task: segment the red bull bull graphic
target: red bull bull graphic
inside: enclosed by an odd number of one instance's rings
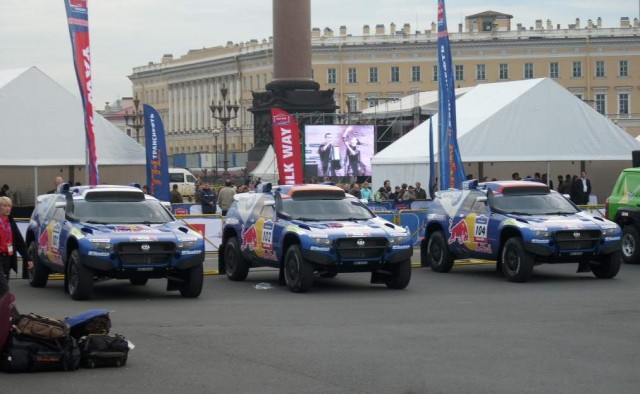
[[[241,249],[244,250],[254,251],[258,245],[258,240],[257,231],[255,225],[253,225],[245,231],[243,225],[243,231],[241,236],[242,242]]]
[[[449,221],[449,233],[450,235],[448,241],[448,245],[456,242],[462,244],[469,242],[469,233],[467,224],[464,219],[459,220],[455,225],[452,225],[453,220],[451,218]]]

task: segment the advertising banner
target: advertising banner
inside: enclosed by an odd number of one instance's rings
[[[451,187],[461,188],[465,176],[457,141],[456,108],[455,97],[455,86],[450,45],[447,28],[445,5],[444,0],[438,0],[438,71],[439,93],[439,110],[438,114],[439,124],[439,143],[440,189],[445,190]]]
[[[296,120],[288,113],[281,109],[271,108],[274,147],[280,180],[280,184],[299,184],[304,183],[300,137],[300,131]]]
[[[87,0],[64,0],[65,4],[71,42],[75,70],[81,94],[85,120],[85,128],[87,152],[87,163],[89,179],[89,184],[93,186],[99,184],[99,177],[94,126],[94,114],[92,98],[92,81],[90,48],[88,15]]]
[[[166,149],[165,134],[163,123],[159,114],[154,108],[144,103],[143,107],[145,131],[147,183],[150,194],[162,201],[170,201],[170,192],[169,188],[170,182]]]

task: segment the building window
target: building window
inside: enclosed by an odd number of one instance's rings
[[[330,85],[336,84],[337,82],[337,76],[336,69],[334,68],[329,68],[327,71],[327,83]]]
[[[579,93],[574,93],[575,97],[576,97],[581,100],[583,100],[583,94]]]
[[[421,67],[419,66],[412,66],[412,71],[411,76],[412,74],[411,81],[412,82],[420,82],[421,80]]]
[[[479,80],[486,80],[486,65],[484,64],[477,64],[476,67],[476,79]]]
[[[508,64],[500,64],[499,67],[499,79],[501,80],[505,80],[509,78],[509,73]]]
[[[455,65],[455,80],[458,81],[463,81],[464,79],[464,66],[462,65]]]
[[[438,80],[438,65],[434,65],[433,67],[433,71],[432,80],[433,82],[437,82]]]
[[[549,77],[552,78],[559,78],[559,63],[557,62],[551,62],[549,65]]]
[[[354,112],[358,111],[358,100],[357,96],[353,95],[348,95],[347,98],[347,112]]]
[[[572,77],[577,78],[583,77],[582,76],[582,62],[580,61],[574,61],[572,64]]]
[[[376,67],[370,67],[369,70],[369,82],[372,83],[378,83],[378,68]]]
[[[395,66],[394,66],[392,67],[391,68],[391,82],[400,82],[400,72],[399,67]]]
[[[606,94],[599,93],[601,94],[595,94],[595,107],[596,111],[603,115],[606,115]]]
[[[629,94],[627,93],[619,93],[618,96],[618,111],[620,115],[628,115],[629,113]]]
[[[356,68],[349,68],[348,71],[348,83],[354,84],[357,83],[357,72]]]
[[[524,66],[524,79],[530,79],[534,78],[534,68],[533,63],[525,63]]]
[[[626,60],[620,60],[619,63],[619,76],[622,77],[628,77],[628,61]]]
[[[595,76],[598,77],[605,77],[605,65],[604,61],[596,61],[596,65]]]
[[[368,97],[367,102],[369,107],[373,107],[379,104],[379,98],[373,97],[369,98]]]

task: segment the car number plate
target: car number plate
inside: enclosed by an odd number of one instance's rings
[[[583,255],[583,252],[571,252],[570,255],[573,256],[579,256]]]
[[[353,265],[366,265],[369,263],[366,261],[357,261],[353,262]]]
[[[152,271],[153,269],[154,268],[147,267],[143,267],[141,268],[137,268],[137,271]]]

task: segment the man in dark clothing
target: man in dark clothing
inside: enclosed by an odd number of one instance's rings
[[[205,183],[200,194],[201,201],[202,205],[202,214],[216,214],[216,196],[214,192],[210,189],[210,185],[207,183]]]
[[[583,171],[578,179],[575,180],[572,185],[572,191],[571,196],[574,203],[578,205],[587,205],[589,202],[589,197],[591,193],[591,185],[590,180],[586,178],[586,172]]]
[[[419,182],[415,182],[415,191],[416,199],[426,200],[427,198],[426,190],[422,188],[421,187],[421,183]]]
[[[183,197],[179,191],[178,190],[178,185],[174,184],[170,193],[170,203],[173,204],[179,204],[183,203]]]

